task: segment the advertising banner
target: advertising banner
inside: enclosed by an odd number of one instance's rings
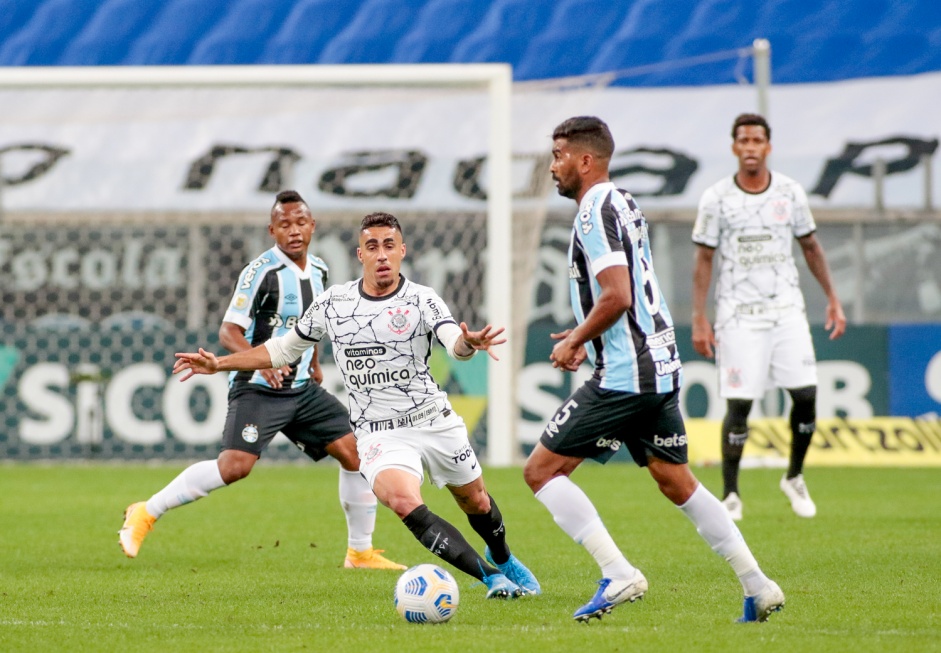
[[[4,204],[7,210],[175,210],[198,211],[266,209],[271,193],[290,184],[323,209],[477,209],[486,198],[486,162],[489,106],[485,93],[469,90],[392,89],[374,86],[356,89],[314,88],[213,89],[147,88],[138,89],[76,88],[49,90],[0,88],[4,119],[0,127],[0,167],[5,179]],[[734,170],[729,129],[736,114],[756,110],[757,92],[750,86],[724,85],[711,87],[547,89],[517,86],[512,99],[513,187],[521,199],[531,192],[531,178],[550,148],[551,132],[560,121],[575,115],[598,115],[610,124],[617,146],[612,163],[613,178],[644,200],[644,207],[694,208],[704,189]],[[769,91],[774,167],[803,183],[816,207],[872,206],[873,161],[881,158],[886,164],[885,202],[889,206],[919,207],[924,183],[923,159],[936,156],[941,120],[934,106],[941,93],[941,73],[773,87]],[[933,165],[934,186],[941,182],[941,166]],[[564,200],[552,196],[551,206],[565,207]]]
[[[889,328],[889,348],[890,410],[892,415],[921,416],[928,418],[941,416],[941,324],[925,324],[921,325],[894,325]]]
[[[900,417],[878,417],[865,419],[818,419],[805,464],[812,466],[941,466],[941,419],[915,419]],[[761,466],[784,467],[788,464],[791,436],[787,418],[751,420],[749,424],[749,435],[743,454],[742,466]],[[693,419],[687,422],[689,449],[691,463],[709,465],[721,464],[720,437],[721,421]]]

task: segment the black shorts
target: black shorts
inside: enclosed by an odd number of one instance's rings
[[[678,391],[664,394],[634,394],[599,388],[599,381],[593,378],[575,391],[562,405],[547,425],[540,439],[541,443],[552,452],[566,456],[592,459],[605,464],[625,444],[635,463],[642,467],[647,465],[648,455],[671,463],[684,464],[688,462],[687,439],[684,422],[678,406]]]
[[[315,461],[326,457],[325,447],[352,431],[348,412],[336,398],[314,382],[309,382],[302,391],[285,393],[269,390],[252,383],[238,382],[230,389],[228,411],[224,428],[222,450],[233,449],[259,455],[280,430],[305,453]]]

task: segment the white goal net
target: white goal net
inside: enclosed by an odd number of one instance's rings
[[[364,214],[382,209],[400,217],[408,247],[405,275],[436,288],[459,319],[479,327],[487,322],[508,327],[514,347],[496,364],[453,365],[435,360],[437,380],[451,392],[491,464],[506,465],[516,460],[516,382],[526,322],[513,314],[528,303],[524,255],[534,253],[533,228],[512,231],[511,206],[510,69],[505,65],[435,66],[303,66],[8,69],[0,72],[0,212],[0,273],[4,274],[2,319],[8,367],[0,366],[0,449],[10,458],[197,456],[217,446],[225,410],[224,378],[180,391],[168,375],[173,352],[207,342],[219,349],[215,336],[241,266],[271,245],[266,230],[268,212],[276,192],[293,187],[305,197],[318,221],[312,250],[331,265],[331,282],[342,282],[360,275],[355,256],[356,226]],[[272,450],[273,457],[297,455],[281,444]],[[330,389],[343,392],[335,374]]]

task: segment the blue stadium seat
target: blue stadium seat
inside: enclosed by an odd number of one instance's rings
[[[714,51],[749,45],[757,36],[772,40],[773,81],[781,84],[941,70],[941,0],[761,0],[690,0],[676,3],[663,0],[217,0],[0,0],[0,65],[42,65],[274,63],[455,62],[504,61],[513,64],[516,79],[536,79],[623,70]],[[736,65],[733,61],[626,76],[618,83],[634,85],[676,85],[734,81]]]
[[[168,0],[152,26],[138,39],[132,45],[124,63],[139,65],[161,64],[166,65],[182,65],[187,61],[197,40],[223,15],[228,5],[228,0]]]
[[[0,65],[8,66],[27,65],[55,65],[59,63],[59,57],[75,33],[83,27],[98,7],[98,0],[47,0],[37,7],[35,12],[19,30],[4,42],[0,50]]]
[[[734,50],[750,47],[751,41],[740,36],[738,40],[731,35],[713,35],[678,38],[668,47],[664,54],[664,63],[674,62],[677,67],[665,70],[652,76],[651,83],[664,85],[675,83],[678,77],[682,78],[685,85],[701,85],[737,83],[751,78],[751,67],[748,56],[735,56]],[[719,55],[723,53],[729,53],[727,57],[714,61],[705,61],[694,63],[696,58],[708,55]]]
[[[906,32],[877,36],[868,33],[863,40],[863,57],[858,66],[874,75],[915,74],[926,71],[925,65],[931,58],[936,47],[932,46],[928,35],[921,32]]]
[[[0,43],[4,43],[24,25],[33,14],[36,8],[35,5],[17,0],[0,0]]]
[[[531,39],[514,70],[514,75],[518,80],[537,79],[580,75],[585,73],[585,63],[593,57],[600,44],[604,43],[620,27],[625,12],[617,4],[604,0],[570,0],[566,2],[560,2],[545,30]]]
[[[417,17],[414,27],[397,43],[392,53],[392,61],[402,63],[432,62],[437,63],[448,62],[458,41],[475,29],[488,9],[487,2],[468,2],[464,0],[428,0]]]
[[[451,58],[452,62],[517,62],[525,49],[528,40],[544,28],[555,5],[555,0],[494,0],[479,27],[457,44]]]
[[[620,29],[616,32],[615,37],[621,39],[628,37],[642,38],[653,37],[661,38],[666,46],[671,39],[684,31],[690,19],[688,3],[664,2],[660,0],[637,0],[630,8],[623,21]]]
[[[301,0],[296,2],[277,34],[267,42],[260,57],[259,63],[286,64],[308,64],[317,62],[325,45],[348,25],[359,8],[355,3],[332,0]]]
[[[893,5],[902,4],[892,0],[869,0],[853,2],[845,0],[822,0],[822,2],[809,3],[804,0],[777,0],[764,6],[759,13],[757,28],[765,33],[772,34],[786,33],[798,38],[825,38],[829,35],[842,32],[852,32],[861,33],[880,23],[890,11]]]
[[[929,54],[927,59],[922,65],[922,69],[918,72],[937,71],[941,70],[941,27],[931,32],[929,36]]]
[[[116,65],[124,60],[131,46],[132,40],[154,19],[162,4],[159,0],[111,0],[103,3],[91,19],[65,49],[59,61],[60,65]]]
[[[874,29],[868,31],[866,35],[877,36],[886,36],[894,34],[909,33],[941,28],[941,3],[936,0],[907,0],[892,4],[889,10],[885,14]]]
[[[611,38],[599,50],[595,57],[589,63],[587,72],[592,74],[597,73],[620,71],[628,73],[614,82],[618,85],[639,86],[648,84],[654,73],[637,73],[632,71],[656,64],[660,64],[663,60],[664,40],[659,36],[653,36],[645,37],[633,35]]]
[[[823,37],[808,34],[795,39],[793,54],[789,60],[781,61],[773,56],[773,80],[778,83],[791,83],[803,80],[832,81],[846,78],[848,74],[860,70],[860,62],[864,56],[862,36],[854,32],[839,32]]]
[[[248,64],[258,62],[267,39],[276,33],[289,13],[293,4],[292,0],[240,0],[231,4],[229,10],[222,18],[205,36],[196,43],[186,63],[197,65],[226,64]]]
[[[597,53],[588,63],[587,72],[594,73],[629,70],[661,63],[671,40],[684,30],[690,18],[685,6],[657,0],[638,0],[631,7],[617,32],[600,46]],[[657,73],[632,74],[615,81],[619,85],[643,86],[651,83]]]
[[[419,8],[413,0],[366,0],[361,5],[351,23],[325,46],[318,61],[327,64],[354,63],[384,63],[390,61],[392,53],[399,39],[407,33],[417,14]]]
[[[754,39],[754,28],[757,21],[759,2],[741,2],[737,0],[702,0],[694,9],[686,30],[682,36],[687,39],[712,35],[727,38],[730,43],[739,42],[746,38],[750,41]]]

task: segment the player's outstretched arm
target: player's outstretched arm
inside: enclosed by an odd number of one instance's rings
[[[492,347],[503,344],[508,340],[499,337],[506,331],[503,327],[495,328],[488,324],[481,331],[470,331],[465,323],[461,321],[460,326],[462,332],[463,344],[467,349],[458,352],[461,356],[466,356],[476,350],[482,350],[487,352],[489,356],[495,360],[500,360],[491,350]],[[461,346],[460,342],[457,346]]]
[[[202,348],[194,353],[176,353],[176,361],[173,370],[174,374],[186,372],[179,380],[184,381],[198,374],[210,375],[220,371],[246,371],[272,368],[272,362],[267,348],[263,344],[251,349],[224,356],[218,357]]]

